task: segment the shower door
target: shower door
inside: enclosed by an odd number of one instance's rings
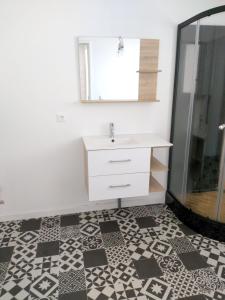
[[[214,220],[219,220],[225,222],[225,204],[224,185],[225,181],[224,170],[224,157],[225,145],[223,148],[223,142],[224,134],[223,130],[219,130],[219,126],[225,123],[225,12],[201,19],[180,29],[177,58],[178,64],[175,89],[175,104],[173,112],[173,118],[172,141],[174,145],[170,160],[170,169],[169,192],[184,205],[196,213]]]

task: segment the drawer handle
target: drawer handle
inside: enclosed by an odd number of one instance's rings
[[[132,185],[130,184],[125,184],[123,185],[110,185],[109,188],[124,188],[129,187]]]
[[[127,162],[131,162],[131,159],[125,159],[123,160],[109,160],[109,163],[114,163]]]

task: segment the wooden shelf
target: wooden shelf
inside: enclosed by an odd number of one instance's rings
[[[149,190],[150,188],[150,193],[157,192],[161,192],[165,191],[165,190],[161,184],[151,175],[150,178],[150,185]]]
[[[151,162],[151,172],[159,172],[168,171],[168,168],[152,155]]]
[[[156,99],[138,99],[136,100],[80,100],[81,103],[90,103],[94,104],[99,103],[147,103],[156,102],[160,102],[160,100]]]

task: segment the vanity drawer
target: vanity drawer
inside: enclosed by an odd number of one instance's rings
[[[150,173],[150,149],[144,148],[137,148],[135,149],[126,149],[106,150],[92,151],[88,151],[88,170],[89,176],[109,175],[116,174],[120,174],[145,172]]]
[[[105,176],[89,177],[89,201],[101,200],[121,198],[141,196],[149,195],[149,173],[139,173],[135,174],[113,175]]]

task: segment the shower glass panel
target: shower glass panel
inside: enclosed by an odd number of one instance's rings
[[[198,48],[199,46],[198,63],[195,93],[193,107],[191,135],[188,164],[187,189],[186,206],[190,208],[195,212],[213,219],[217,219],[218,191],[222,139],[223,135],[217,127],[224,122],[225,112],[225,82],[224,78],[225,72],[225,25],[225,13],[220,13],[200,20]]]
[[[197,25],[197,21],[181,29],[179,37],[180,41],[178,57],[178,61],[179,67],[177,75],[179,79],[177,82],[175,93],[176,103],[173,114],[174,116],[174,122],[173,149],[171,157],[170,179],[170,183],[169,187],[171,192],[179,201],[183,202],[186,197],[186,186],[184,178],[187,164],[185,159],[187,154],[187,143],[190,125],[189,116],[191,112],[191,106],[194,90],[193,84],[195,63],[197,57],[196,38],[198,26]]]
[[[178,63],[177,76],[175,90],[175,105],[173,113],[173,121],[172,140],[174,147],[171,154],[170,163],[170,167],[169,192],[184,205],[196,213],[214,220],[225,222],[225,197],[223,188],[225,183],[224,169],[224,158],[222,148],[224,132],[218,129],[218,126],[225,123],[225,12],[221,12],[201,19],[180,29],[178,37]]]

